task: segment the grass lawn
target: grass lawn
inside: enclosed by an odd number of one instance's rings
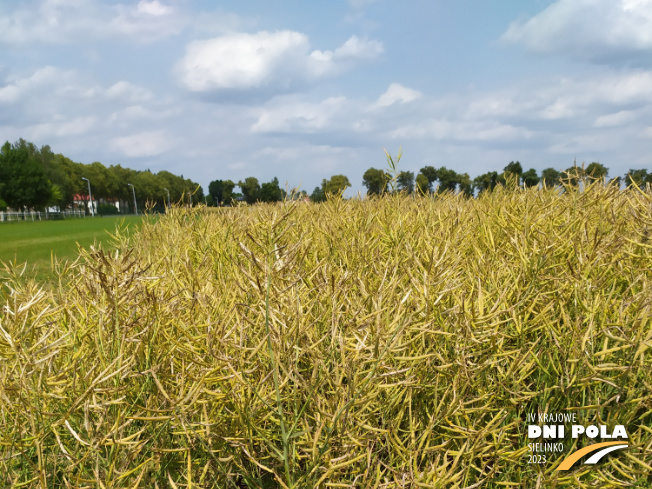
[[[119,217],[103,217],[33,222],[29,221],[5,223],[0,223],[0,260],[4,262],[15,260],[19,263],[27,262],[26,274],[39,280],[48,280],[51,276],[51,255],[53,254],[61,258],[76,259],[78,246],[86,247],[96,242],[100,242],[104,247],[109,245],[110,238],[109,233],[114,233],[117,225],[122,229],[132,229],[140,225],[143,217],[135,216]]]

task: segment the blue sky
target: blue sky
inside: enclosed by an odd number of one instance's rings
[[[394,154],[403,147],[400,169],[417,172],[423,165],[443,166],[475,176],[518,159],[526,169],[566,168],[574,162],[602,162],[614,177],[632,168],[652,168],[652,0],[459,0],[411,0],[345,0],[324,2],[148,0],[118,2],[111,0],[4,0],[0,5],[0,139],[13,141],[21,137],[87,164],[94,161],[156,171],[166,169],[207,186],[211,180],[257,177],[261,183],[278,176],[281,184],[311,190],[333,174],[347,174],[353,186],[348,195],[362,191],[362,175],[368,167],[385,168],[384,148]]]

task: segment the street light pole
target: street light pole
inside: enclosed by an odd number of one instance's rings
[[[136,216],[138,214],[137,209],[137,204],[136,199],[134,186],[131,183],[126,184],[132,188],[133,197],[134,201],[134,206]]]
[[[166,188],[163,189],[167,192],[168,200],[168,209],[170,206],[170,194],[168,189]]]
[[[86,181],[88,185],[89,203],[89,207],[91,214],[92,217],[94,217],[94,211],[93,207],[92,200],[91,188],[89,179],[82,177],[83,178],[81,179]]]

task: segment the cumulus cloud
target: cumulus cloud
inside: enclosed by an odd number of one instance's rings
[[[166,152],[174,147],[175,142],[166,131],[160,130],[158,131],[146,131],[127,136],[115,138],[110,141],[110,146],[113,150],[122,154],[128,157],[147,157],[156,156]]]
[[[374,3],[378,1],[379,0],[350,0],[350,3],[354,8],[359,9],[363,8]]]
[[[78,136],[87,134],[96,128],[97,117],[91,116],[86,116],[78,117],[68,120],[63,116],[58,116],[54,122],[48,122],[36,124],[28,128],[28,131],[34,139],[39,140],[51,137],[63,137]]]
[[[35,43],[64,43],[85,42],[89,40],[121,37],[145,41],[161,39],[178,33],[187,23],[185,16],[172,5],[160,0],[141,0],[135,4],[131,3],[127,4],[119,3],[107,4],[92,0],[33,0],[22,4],[14,10],[0,7],[0,44],[17,45]]]
[[[341,96],[328,98],[319,103],[311,103],[295,101],[284,97],[276,100],[262,111],[257,121],[251,128],[252,132],[257,133],[289,132],[296,133],[311,133],[333,128],[334,122],[347,106],[347,99]]]
[[[387,107],[397,103],[407,103],[417,99],[421,96],[421,93],[415,90],[406,87],[398,83],[392,83],[388,88],[386,92],[379,97],[373,107]]]
[[[151,99],[152,95],[150,91],[142,87],[133,84],[127,81],[122,80],[109,87],[106,92],[107,97],[111,99],[120,99],[125,101],[137,103]]]
[[[652,71],[628,71],[626,72],[610,72],[588,77],[566,78],[542,81],[525,89],[521,88],[512,88],[478,97],[469,103],[466,112],[466,117],[473,119],[499,118],[503,120],[540,121],[548,121],[579,120],[584,117],[597,117],[636,107],[652,106]]]
[[[85,85],[80,82],[76,72],[72,70],[65,70],[51,66],[46,66],[36,70],[29,76],[10,75],[5,80],[5,85],[0,84],[0,104],[25,103],[34,103],[34,95],[51,95],[48,99],[37,102],[43,107],[56,95],[57,100],[68,101],[72,99],[86,99],[94,96],[97,92],[96,87]]]
[[[615,113],[603,115],[598,117],[594,123],[594,127],[617,127],[622,126],[636,119],[635,111],[630,111],[624,110]]]
[[[541,12],[528,20],[513,22],[501,38],[508,43],[521,44],[531,51],[539,53],[568,53],[577,58],[590,61],[619,63],[632,58],[649,61],[652,50],[652,0],[558,0]]]
[[[311,51],[308,37],[302,33],[290,31],[280,31],[272,32],[262,31],[255,34],[234,33],[206,40],[192,42],[187,46],[185,55],[178,65],[177,70],[181,83],[192,92],[244,91],[254,89],[263,89],[280,92],[292,90],[306,83],[343,70],[352,62],[376,57],[383,51],[382,44],[377,41],[361,40],[354,36],[333,51]]]

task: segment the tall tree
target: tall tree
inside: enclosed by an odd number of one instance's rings
[[[458,174],[458,187],[460,192],[466,196],[469,197],[473,195],[473,183],[467,172],[462,174]]]
[[[208,189],[208,193],[215,202],[219,205],[223,200],[224,182],[221,180],[214,180],[209,183]]]
[[[428,193],[430,189],[430,184],[427,177],[422,173],[419,173],[416,177],[416,187],[418,192],[422,195],[424,195]]]
[[[254,177],[248,177],[243,181],[239,181],[238,184],[247,203],[252,204],[259,200],[260,196],[260,186],[258,180]]]
[[[436,169],[432,166],[426,166],[420,169],[420,173],[426,177],[428,181],[428,190],[432,192],[433,184],[438,178],[438,173]]]
[[[221,205],[231,205],[234,199],[233,191],[236,185],[234,182],[229,179],[223,181],[223,188]]]
[[[274,176],[274,179],[270,182],[263,183],[261,187],[260,196],[260,200],[263,202],[277,202],[282,200],[282,192],[280,188],[278,178]]]
[[[454,192],[459,184],[459,176],[454,170],[441,166],[436,172],[437,177],[439,184],[438,192],[442,192],[449,191]]]
[[[648,173],[647,169],[630,169],[625,176],[625,182],[628,188],[634,184],[640,188],[644,187],[646,183],[652,184],[652,173]]]
[[[474,189],[481,193],[487,191],[491,192],[496,186],[498,182],[498,174],[496,171],[492,171],[478,176],[474,178],[473,183]]]
[[[511,161],[503,170],[504,172],[508,172],[513,174],[522,175],[523,171],[522,165],[521,165],[519,161],[513,162],[515,161]]]
[[[562,172],[561,180],[571,185],[575,186],[579,185],[579,182],[584,179],[585,175],[584,168],[577,166],[575,163],[573,166],[568,168]]]
[[[315,203],[324,202],[326,199],[325,195],[321,187],[317,186],[315,188],[310,196],[310,200]]]
[[[498,183],[499,183],[509,188],[515,187],[519,187],[521,183],[521,176],[523,172],[522,165],[517,160],[516,162],[512,161],[503,169],[503,173],[498,176]]]
[[[214,200],[218,205],[230,204],[233,199],[233,190],[235,187],[235,183],[230,180],[216,180],[209,183],[208,192],[209,194]]]
[[[401,192],[405,192],[411,195],[414,191],[414,187],[415,177],[413,172],[407,171],[401,171],[397,176],[397,190]]]
[[[538,176],[537,172],[533,167],[525,172],[521,176],[522,180],[525,187],[534,187],[538,185],[540,180]]]
[[[22,139],[13,145],[6,141],[0,151],[0,196],[9,207],[17,210],[25,207],[41,209],[51,202],[53,191],[52,184],[45,174],[41,163],[34,155],[34,147],[31,143],[27,144]]]
[[[328,180],[324,179],[322,182],[322,190],[325,196],[330,195],[337,196],[343,194],[345,189],[351,186],[350,182],[346,176],[341,174],[339,175],[334,175]]]
[[[561,177],[560,172],[553,168],[547,168],[542,171],[541,178],[541,183],[547,187],[552,187],[561,183],[560,177]]]
[[[387,187],[390,177],[391,176],[382,170],[370,168],[363,174],[363,185],[367,187],[367,195],[379,195],[387,191]]]
[[[597,180],[602,180],[608,176],[608,168],[601,164],[597,162],[593,162],[587,166],[585,170],[587,176],[592,179]]]

